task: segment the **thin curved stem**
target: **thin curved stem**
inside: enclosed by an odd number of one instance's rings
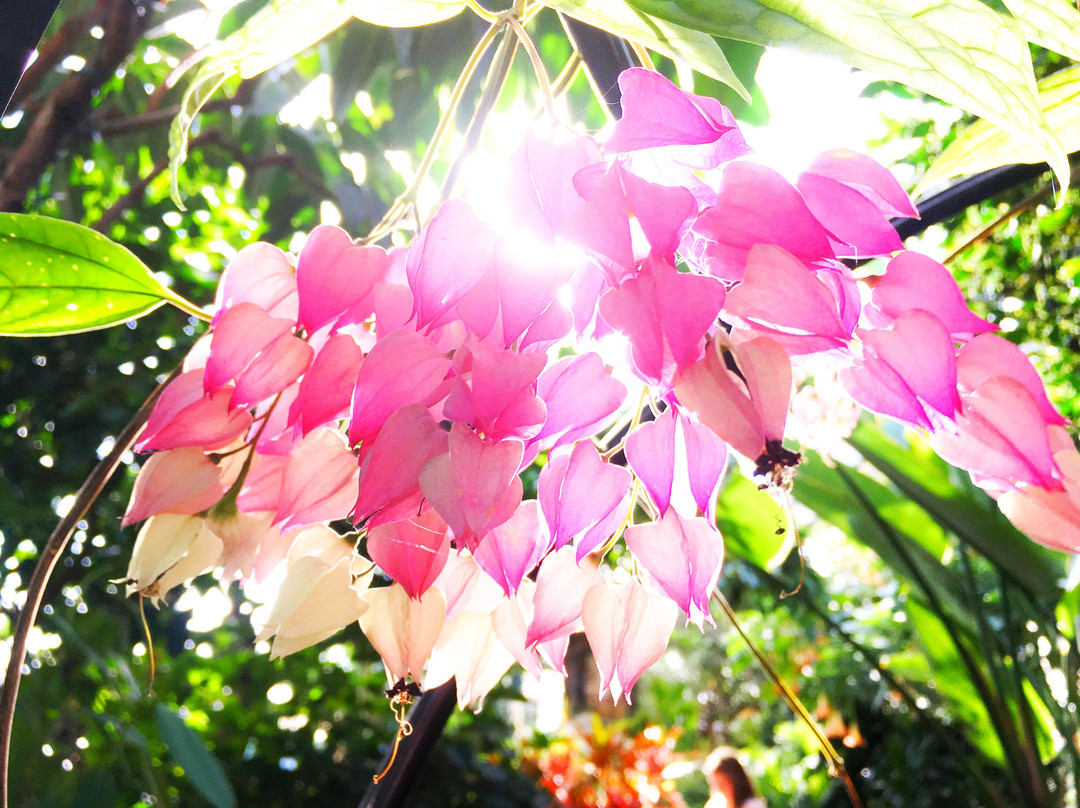
[[[466,6],[480,18],[489,23],[495,23],[498,18],[498,14],[484,7],[476,0],[464,0]]]
[[[544,105],[549,115],[554,119],[555,115],[554,97],[551,84],[541,57],[532,40],[521,23],[516,19],[510,16],[509,23],[529,57],[542,95]]]
[[[45,588],[57,563],[78,523],[92,506],[120,464],[122,455],[131,448],[144,426],[160,394],[166,385],[180,374],[180,365],[149,396],[118,436],[111,451],[95,467],[78,491],[69,511],[60,521],[46,542],[29,582],[26,601],[20,613],[14,634],[0,702],[0,807],[8,808],[10,746],[16,702],[27,651],[27,639],[35,623],[43,600]]]
[[[448,105],[439,122],[413,180],[407,189],[398,197],[382,219],[363,241],[368,242],[375,241],[389,232],[405,213],[410,205],[415,203],[415,199],[421,184],[431,168],[445,135],[448,131],[467,88],[480,62],[497,35],[507,23],[500,17],[485,32],[471,53],[452,91]]]
[[[857,808],[864,808],[853,782],[846,770],[842,757],[838,754],[813,717],[765,656],[744,630],[738,620],[733,609],[724,596],[716,588],[712,595],[755,658],[777,688],[784,700],[795,714],[810,730],[822,754],[828,762],[831,774],[841,780],[853,805]]]

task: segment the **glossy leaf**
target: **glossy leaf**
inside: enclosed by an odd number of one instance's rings
[[[931,166],[918,187],[925,188],[954,176],[971,174],[1003,165],[1015,163],[1037,163],[1045,160],[1045,155],[1031,144],[980,119],[964,130],[944,151]],[[1080,77],[1080,65],[1075,65],[1050,75],[1039,82],[1040,102],[1047,121],[1061,139],[1067,152],[1080,150]]]
[[[169,134],[171,193],[176,204],[184,209],[179,191],[178,170],[186,159],[189,133],[195,117],[206,102],[227,80],[236,76],[245,79],[254,77],[316,43],[352,16],[352,4],[347,0],[276,0],[253,16],[240,30],[225,39],[215,54],[201,64],[184,95],[180,111],[171,126]]]
[[[347,4],[353,15],[362,20],[377,25],[391,27],[409,27],[420,26],[438,22],[451,18],[465,8],[466,4],[463,0],[350,0]]]
[[[686,26],[670,19],[652,16],[626,0],[544,0],[545,4],[584,22],[640,44],[667,57],[684,62],[694,69],[731,87],[746,101],[750,103],[750,95],[730,66],[722,48],[709,34],[696,30],[697,26]]]
[[[198,313],[197,307],[162,285],[139,259],[126,249],[93,230],[70,222],[34,215],[0,213],[0,336],[34,336],[68,334],[107,327],[144,315],[168,301],[191,313]]]
[[[221,764],[207,748],[201,736],[186,724],[180,716],[164,704],[158,704],[155,713],[158,729],[175,762],[182,767],[195,789],[216,808],[237,808],[238,800]]]
[[[834,54],[856,68],[866,69],[934,95],[978,115],[1036,145],[1066,186],[1070,169],[1065,150],[1041,113],[1026,38],[1013,16],[1003,15],[976,0],[898,2],[891,0],[733,0],[719,4],[707,0],[627,0],[633,7],[657,18],[703,32],[771,46],[792,46],[805,51]]]
[[[788,521],[779,504],[742,474],[731,472],[723,484],[717,505],[717,526],[724,537],[725,553],[728,557],[739,557],[765,570],[770,570],[783,560],[779,555],[788,537],[775,531]]]

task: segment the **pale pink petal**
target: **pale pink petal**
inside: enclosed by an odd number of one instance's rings
[[[643,672],[658,660],[665,650],[677,620],[678,608],[671,599],[650,594],[635,578],[621,585],[607,582],[593,586],[585,595],[582,611],[582,624],[600,674],[600,697],[609,689],[616,704],[623,693],[630,704],[630,690]]]
[[[221,499],[227,489],[221,480],[221,470],[201,450],[193,447],[185,447],[153,454],[142,466],[135,481],[131,498],[120,526],[125,527],[157,513],[196,514],[209,508]]]
[[[1049,491],[1041,487],[1024,485],[1020,488],[1007,491],[998,498],[997,503],[1003,514],[1019,529],[1033,540],[1053,549],[1070,553],[1080,553],[1080,506],[1064,491]]]
[[[645,487],[650,497],[660,513],[665,513],[670,505],[675,475],[676,451],[676,418],[673,410],[669,408],[650,422],[643,423],[627,436],[625,443],[625,453],[627,461],[637,477]]]
[[[983,334],[961,347],[957,354],[957,369],[959,386],[966,392],[973,390],[989,378],[1000,375],[1012,377],[1025,387],[1038,407],[1047,425],[1064,425],[1066,421],[1049,401],[1042,380],[1026,355],[1017,345],[995,334]]]
[[[599,161],[600,157],[597,146],[591,137],[578,137],[558,145],[537,136],[530,131],[510,160],[510,177],[507,189],[506,202],[509,209],[509,219],[518,225],[541,236],[550,236],[557,232],[566,217],[580,209],[585,203],[573,185],[573,176],[582,168]]]
[[[620,168],[620,173],[629,206],[654,253],[671,261],[689,223],[697,215],[697,203],[693,195],[686,188],[665,186],[644,180],[632,173]]]
[[[458,709],[480,703],[483,698],[500,680],[515,660],[510,651],[505,648],[496,635],[491,615],[466,612],[447,622],[432,653],[429,670],[424,680],[424,688],[432,688],[454,676],[456,682]]]
[[[182,374],[167,386],[156,403],[143,433],[135,447],[137,451],[161,450],[190,446],[196,446],[208,451],[222,448],[246,432],[252,421],[252,414],[246,410],[232,410],[229,406],[233,388],[227,387],[209,395],[204,395],[201,370],[193,370]]]
[[[447,602],[447,620],[451,620],[459,614],[468,611],[483,613],[489,613],[505,598],[501,588],[483,571],[472,557],[459,551],[449,553],[445,567],[434,583],[445,593]]]
[[[579,567],[573,547],[564,547],[559,550],[548,554],[541,565],[536,579],[537,587],[533,602],[534,610],[527,637],[526,644],[531,646],[573,633],[579,621],[584,597],[589,588],[603,580],[597,568],[588,564]]]
[[[709,611],[709,599],[718,579],[724,555],[724,543],[719,531],[703,518],[684,519],[672,510],[659,520],[627,528],[624,535],[627,546],[636,559],[664,593],[670,597],[686,614],[688,623],[692,622],[701,630],[705,621],[714,624]]]
[[[374,562],[396,582],[400,584],[411,598],[419,598],[434,582],[445,566],[450,547],[450,539],[446,524],[433,509],[417,517],[407,520],[380,525],[371,529],[368,534],[367,550]]]
[[[389,417],[364,459],[360,472],[358,496],[352,518],[358,523],[370,518],[381,511],[388,511],[420,494],[419,487],[419,473],[431,459],[448,451],[449,436],[439,426],[423,406],[414,404],[403,407]],[[386,513],[380,521],[398,521]]]
[[[502,644],[525,670],[538,679],[542,672],[540,657],[537,648],[527,648],[526,643],[528,625],[532,612],[532,601],[535,590],[535,582],[526,580],[514,595],[502,600],[492,613],[493,629]]]
[[[446,607],[445,597],[439,587],[431,587],[419,598],[411,598],[400,584],[395,584],[388,587],[368,590],[365,596],[370,608],[360,617],[360,628],[382,659],[390,684],[408,678],[419,681],[425,664],[444,626]]]
[[[227,310],[240,303],[247,302],[257,305],[273,317],[295,322],[298,314],[296,271],[287,254],[279,248],[270,244],[259,242],[242,248],[225,269],[219,282],[215,302],[215,312],[212,325],[216,325]]]
[[[680,404],[695,414],[699,420],[744,457],[755,459],[764,451],[766,439],[762,417],[751,398],[744,381],[728,369],[721,352],[729,353],[717,340],[706,350],[703,358],[676,376],[674,388]]]
[[[417,404],[426,408],[445,395],[444,381],[452,362],[428,339],[414,332],[400,331],[381,338],[365,359],[358,372],[353,397],[349,430],[350,443],[367,445],[373,440],[391,414],[406,405]]]
[[[890,261],[884,274],[877,279],[872,290],[870,304],[867,308],[867,322],[874,327],[884,326],[910,309],[919,308],[934,314],[955,337],[997,330],[995,325],[977,316],[970,311],[954,278],[942,264],[929,257],[906,249]]]
[[[406,267],[409,284],[414,296],[414,313],[420,328],[429,325],[456,304],[487,272],[493,258],[493,237],[487,226],[480,222],[470,206],[462,200],[452,199],[442,206],[409,249]]]
[[[919,214],[911,200],[891,172],[868,156],[847,149],[839,148],[820,153],[812,162],[806,171],[838,181],[854,189],[873,202],[887,215],[918,218]]]
[[[537,380],[537,395],[546,403],[547,417],[543,427],[535,439],[547,448],[572,442],[593,433],[599,425],[617,411],[625,400],[627,393],[626,386],[611,377],[601,358],[595,352],[561,358],[548,367]]]
[[[610,170],[583,207],[564,220],[561,235],[568,241],[580,247],[600,265],[610,283],[616,283],[632,271],[635,264],[630,229],[628,203],[616,170]]]

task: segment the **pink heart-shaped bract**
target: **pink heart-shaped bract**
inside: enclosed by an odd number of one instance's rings
[[[381,338],[367,355],[359,369],[353,394],[349,431],[349,442],[367,447],[376,436],[392,413],[407,405],[418,404],[426,408],[445,395],[444,381],[451,366],[451,360],[426,337],[411,331],[398,331]]]
[[[374,309],[373,299],[368,307],[358,308],[360,302],[371,295],[375,284],[383,280],[389,267],[389,258],[382,247],[356,245],[345,231],[336,226],[320,225],[311,231],[299,255],[296,276],[299,300],[299,323],[310,335],[351,309],[350,318],[353,322],[365,320]]]
[[[616,124],[605,145],[605,152],[627,152],[645,149],[670,147],[671,158],[691,168],[709,169],[749,151],[732,114],[717,100],[684,92],[659,73],[641,68],[632,68],[621,73],[618,80],[623,114]]]
[[[420,472],[431,459],[447,452],[449,437],[422,405],[412,404],[399,409],[389,417],[366,455],[360,468],[359,487],[353,518],[357,523],[374,518],[370,526],[406,518],[418,512],[421,498],[419,480]]]
[[[299,424],[302,434],[307,434],[315,428],[328,422],[343,417],[349,410],[355,384],[363,359],[363,351],[351,336],[339,333],[330,337],[318,352],[300,383],[298,394],[289,409],[289,424]]]
[[[777,246],[762,244],[750,248],[742,281],[729,291],[724,305],[725,313],[737,318],[758,333],[768,336],[781,343],[791,354],[808,353],[844,347],[851,340],[851,331],[841,320],[837,300],[831,288],[786,250]]]
[[[537,380],[537,396],[545,402],[547,415],[544,425],[534,440],[545,448],[552,448],[591,435],[602,422],[616,412],[626,399],[627,390],[625,385],[612,377],[598,354],[592,352],[562,358],[547,367]]]
[[[591,565],[580,566],[571,547],[564,547],[559,550],[549,553],[541,564],[537,575],[532,617],[526,639],[526,645],[530,647],[569,635],[578,629],[583,601],[586,593],[592,586],[603,581],[600,572]]]
[[[587,592],[583,601],[581,618],[586,636],[600,675],[600,698],[609,690],[617,704],[622,694],[630,704],[630,691],[640,675],[660,658],[666,648],[678,617],[678,607],[671,599],[649,593],[636,578],[620,585],[608,582],[595,585]]]
[[[408,282],[414,297],[414,313],[419,328],[427,327],[449,310],[484,277],[492,263],[494,242],[490,229],[478,219],[470,205],[459,199],[452,199],[443,204],[409,249],[406,265]]]
[[[758,163],[744,160],[730,163],[724,168],[715,204],[701,212],[691,230],[708,243],[699,252],[701,269],[724,280],[735,281],[741,279],[751,249],[757,244],[772,244],[783,248],[804,264],[809,265],[822,259],[835,257],[828,232],[811,212],[797,189],[777,172]]]
[[[831,234],[836,257],[862,258],[887,255],[903,249],[903,244],[889,220],[876,204],[858,191],[837,180],[811,172],[805,172],[799,176],[796,185],[811,212]]]
[[[374,527],[368,533],[367,550],[372,560],[388,575],[401,586],[410,598],[419,599],[435,581],[446,565],[451,542],[446,523],[435,510],[431,509],[420,515],[403,521],[388,523]]]
[[[325,427],[308,434],[288,455],[283,474],[275,522],[284,530],[337,519],[347,512],[356,495],[356,485],[359,473],[355,457],[337,430]]]
[[[155,404],[142,435],[135,446],[137,452],[193,446],[209,451],[222,448],[247,431],[254,419],[249,411],[232,409],[229,405],[233,390],[229,386],[208,395],[204,394],[202,368],[183,373],[167,385]]]
[[[296,271],[287,254],[275,245],[260,242],[248,245],[239,251],[223,272],[219,282],[214,305],[215,313],[211,325],[216,326],[221,317],[232,307],[243,302],[252,303],[263,309],[269,316],[295,322],[298,314],[298,303]]]
[[[1026,355],[1017,345],[995,334],[982,334],[961,347],[957,354],[957,365],[958,383],[962,391],[969,392],[974,390],[985,381],[994,376],[1009,376],[1022,384],[1032,397],[1047,425],[1063,425],[1067,423],[1049,400],[1042,380]]]
[[[135,481],[131,498],[120,526],[125,527],[157,513],[197,514],[218,502],[227,490],[221,481],[221,469],[206,456],[201,449],[192,446],[155,453],[143,464]]]
[[[210,348],[205,367],[204,391],[210,393],[218,390],[241,375],[259,354],[268,348],[282,336],[290,333],[293,327],[292,321],[272,317],[254,303],[238,303],[227,310],[218,321],[211,336]]]
[[[907,311],[918,308],[929,312],[938,318],[955,339],[968,339],[971,335],[996,330],[996,326],[971,312],[955,280],[943,264],[927,256],[906,249],[890,261],[884,274],[876,279],[865,314],[867,324],[876,327],[884,326]]]
[[[652,384],[669,387],[676,373],[695,361],[701,353],[702,338],[713,325],[724,303],[725,293],[723,285],[711,278],[676,271],[674,267],[662,261],[648,261],[639,272],[616,289],[609,291],[600,301],[600,315],[613,327],[625,333],[631,343],[635,368],[641,377]]]
[[[486,441],[464,424],[454,423],[449,436],[448,453],[427,464],[418,477],[424,496],[446,521],[458,542],[473,550],[491,529],[511,518],[521,501],[524,486],[517,474],[524,452],[524,443],[516,439]]]
[[[701,630],[705,621],[715,625],[709,612],[709,599],[718,579],[724,555],[724,541],[718,530],[703,518],[683,519],[675,510],[671,510],[659,520],[629,527],[625,531],[625,541],[632,554],[662,591],[686,613],[688,625],[691,621]]]
[[[855,190],[872,202],[887,216],[900,216],[919,219],[918,211],[908,195],[889,170],[868,156],[849,149],[840,148],[822,152],[811,163],[806,172],[838,181]]]
[[[508,598],[521,587],[526,575],[534,569],[551,547],[551,541],[541,527],[537,500],[527,500],[520,503],[513,516],[505,522],[493,528],[474,550],[473,555],[476,561],[492,579],[501,586]]]
[[[956,417],[956,431],[936,430],[930,434],[931,447],[946,461],[975,475],[1002,482],[1006,488],[1021,482],[1051,490],[1061,490],[1062,486],[1053,457],[1046,426],[1038,405],[1022,383],[1008,376],[995,376],[986,380],[971,392],[963,396],[961,413]]]
[[[560,548],[573,540],[580,540],[591,528],[605,521],[622,503],[632,481],[632,475],[624,468],[605,462],[591,441],[580,441],[570,452],[551,457],[538,477],[538,498],[547,530],[555,547]],[[579,559],[586,553],[579,553]]]

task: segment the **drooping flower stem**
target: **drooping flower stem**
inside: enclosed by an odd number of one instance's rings
[[[843,760],[796,694],[791,690],[764,654],[747,634],[739,622],[732,607],[718,589],[714,590],[712,596],[770,679],[774,684],[789,707],[811,732],[820,751],[828,763],[830,773],[841,780],[854,808],[863,808],[863,804],[845,767]]]
[[[69,511],[63,516],[43,547],[27,588],[26,601],[19,615],[14,634],[0,702],[0,807],[8,808],[8,769],[14,712],[27,650],[27,640],[42,604],[45,588],[55,567],[78,523],[93,505],[120,464],[122,456],[132,447],[150,415],[155,403],[166,385],[179,375],[182,366],[178,366],[149,396],[117,437],[112,449],[95,467],[79,489]]]

